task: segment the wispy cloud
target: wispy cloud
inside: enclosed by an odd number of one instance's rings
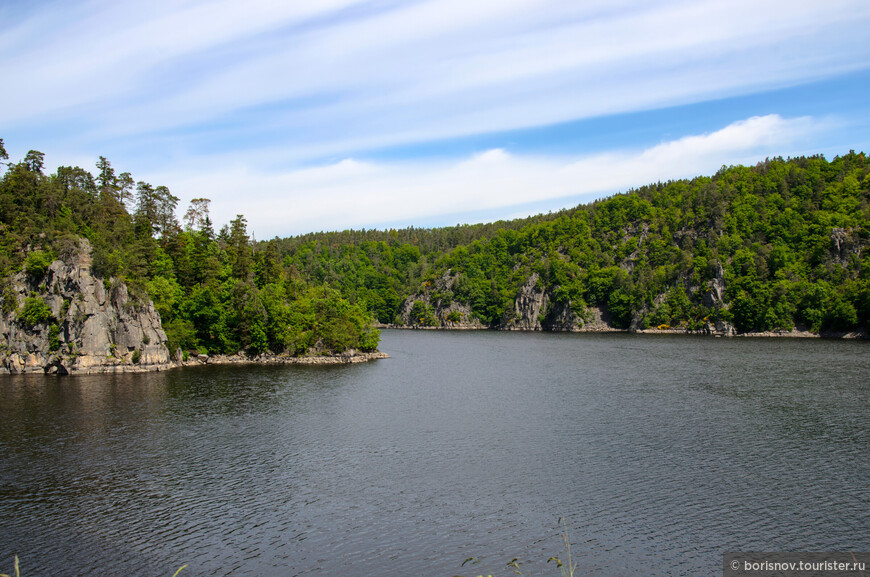
[[[25,19],[0,28],[0,76],[23,80],[0,94],[6,129],[38,122],[75,122],[78,140],[141,139],[177,157],[213,152],[217,141],[235,150],[280,146],[284,163],[298,163],[337,154],[355,154],[366,149],[555,123],[600,115],[685,103],[804,81],[870,66],[870,46],[864,37],[870,17],[870,4],[851,0],[832,0],[825,3],[745,0],[566,2],[535,0],[449,0],[384,3],[342,0],[308,3],[267,1],[99,2],[55,3]]]
[[[421,161],[377,163],[347,159],[337,163],[269,175],[244,166],[193,176],[177,173],[160,174],[163,181],[176,183],[172,189],[186,199],[203,195],[212,197],[215,222],[226,223],[238,212],[244,212],[259,238],[306,232],[313,228],[329,230],[368,227],[394,222],[412,223],[438,216],[493,210],[506,215],[512,206],[557,199],[590,199],[656,181],[714,172],[723,164],[753,163],[768,154],[799,149],[810,138],[825,130],[825,123],[808,118],[786,118],[770,115],[743,120],[708,134],[687,136],[642,150],[622,150],[578,158],[521,156],[495,149],[452,162],[429,162]],[[239,198],[245,199],[240,209]]]
[[[819,134],[819,119],[832,112],[811,107],[784,111],[770,105],[730,110],[734,97],[839,78],[870,69],[870,3],[854,0],[797,3],[784,0],[588,0],[320,0],[316,2],[280,2],[276,0],[72,0],[61,2],[0,4],[0,134],[13,158],[34,146],[47,153],[47,163],[91,166],[99,154],[139,178],[166,185],[183,198],[212,197],[218,223],[244,212],[260,235],[423,220],[609,193],[652,181],[713,171],[723,164],[814,150],[812,145],[795,148],[799,139]],[[574,121],[583,131],[601,117],[651,118],[655,109],[691,110],[691,103],[720,103],[717,119],[696,116],[645,130],[645,145],[595,134],[585,142],[609,142],[604,153],[582,156],[557,142],[513,147],[510,134],[557,134],[551,127]],[[868,120],[852,116],[832,142],[852,146]],[[868,114],[870,106],[858,103],[867,87],[853,86],[848,96],[858,114]],[[466,142],[483,138],[488,144],[469,147]],[[741,117],[748,119],[711,132]]]

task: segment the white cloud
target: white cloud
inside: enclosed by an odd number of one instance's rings
[[[736,0],[580,2],[549,0],[431,0],[378,5],[355,0],[313,2],[237,1],[146,2],[102,1],[49,4],[51,12],[37,12],[28,20],[0,27],[0,77],[15,80],[15,89],[0,91],[5,128],[25,127],[34,122],[77,122],[86,129],[75,138],[90,141],[151,139],[140,154],[157,147],[170,157],[214,148],[216,135],[229,150],[251,149],[267,141],[289,162],[360,153],[368,148],[536,126],[601,115],[687,103],[805,82],[870,66],[870,45],[865,39],[870,17],[870,4],[856,0],[793,3],[782,0]]]
[[[416,223],[433,217],[480,211],[509,213],[510,207],[543,201],[583,197],[590,199],[653,182],[714,172],[723,164],[753,163],[769,154],[799,153],[806,140],[825,130],[826,123],[807,118],[787,118],[771,115],[739,121],[709,134],[688,136],[643,150],[614,151],[580,158],[520,156],[496,148],[459,161],[374,163],[348,159],[334,164],[269,175],[242,165],[207,174],[166,173],[158,176],[185,200],[201,196],[211,197],[215,223],[226,223],[238,213],[245,214],[258,239],[312,231],[375,227],[386,222]]]

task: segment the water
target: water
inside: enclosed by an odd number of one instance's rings
[[[870,352],[867,343],[817,340],[723,339],[657,336],[385,331],[381,347],[393,358],[362,365],[333,367],[205,367],[142,375],[0,378],[0,572],[9,573],[16,553],[25,576],[169,575],[188,562],[181,576],[394,575],[400,576],[513,575],[505,564],[517,557],[526,576],[560,574],[548,557],[563,554],[558,518],[565,517],[580,576],[719,575],[724,551],[781,551],[870,550]]]

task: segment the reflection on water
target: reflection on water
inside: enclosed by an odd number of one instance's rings
[[[382,348],[394,358],[363,365],[335,367],[205,367],[149,374],[50,378],[30,376],[0,378],[0,466],[0,571],[18,554],[26,575],[167,575],[186,562],[194,575],[402,575],[507,574],[504,564],[520,556],[526,574],[555,574],[545,559],[560,552],[557,518],[567,517],[582,575],[693,575],[718,573],[726,550],[869,550],[870,466],[866,460],[870,439],[870,359],[866,343],[776,340],[726,340],[618,335],[564,335],[385,331]],[[473,556],[481,563],[460,568],[462,561]]]

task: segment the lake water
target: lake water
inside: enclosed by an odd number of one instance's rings
[[[439,576],[514,575],[505,564],[519,557],[525,575],[560,575],[548,557],[563,554],[558,518],[565,517],[579,576],[721,575],[723,551],[870,551],[870,343],[849,341],[471,332],[384,331],[381,348],[393,358],[360,365],[329,367],[201,367],[150,374],[74,377],[0,377],[0,572],[11,573],[13,555],[19,555],[24,576],[170,576],[181,564],[190,564],[179,576]]]

